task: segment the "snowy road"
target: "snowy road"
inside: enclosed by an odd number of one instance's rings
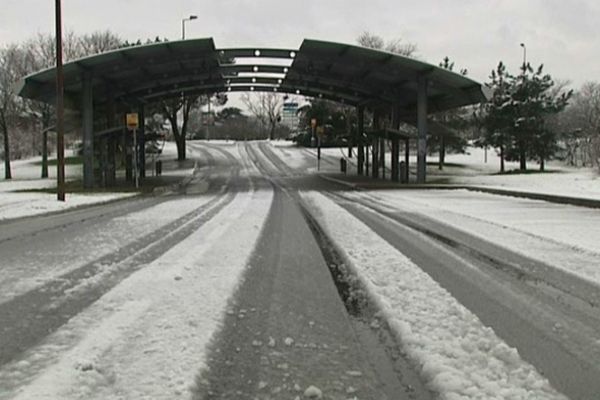
[[[459,191],[350,191],[314,176],[314,153],[264,142],[235,143],[191,142],[189,156],[198,160],[196,172],[182,189],[170,195],[141,198],[3,225],[0,247],[0,399],[251,399],[310,398],[337,399],[565,399],[592,399],[600,393],[600,312],[597,225],[580,231],[580,222],[600,219],[597,211]],[[335,168],[334,160],[323,167]]]

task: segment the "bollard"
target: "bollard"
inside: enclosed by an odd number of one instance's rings
[[[340,164],[341,172],[345,174],[346,174],[347,170],[347,162],[344,158],[340,158]]]
[[[160,176],[162,173],[162,162],[161,160],[157,160],[155,164],[155,168],[156,176]]]

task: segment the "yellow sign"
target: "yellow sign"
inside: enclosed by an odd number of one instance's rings
[[[133,130],[131,129],[135,129],[139,128],[139,121],[138,114],[136,113],[129,113],[127,114],[126,115],[126,120],[127,128]]]
[[[325,134],[325,128],[323,126],[319,126],[318,128],[317,126],[316,132],[318,136],[323,137]]]

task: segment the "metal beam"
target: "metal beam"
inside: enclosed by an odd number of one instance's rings
[[[274,49],[257,47],[255,48],[243,48],[221,49],[217,50],[218,54],[227,59],[232,58],[273,58],[294,59],[297,54],[298,54],[299,50],[293,49]]]

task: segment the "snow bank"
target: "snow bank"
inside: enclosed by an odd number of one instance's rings
[[[365,225],[328,198],[315,192],[302,194],[308,203],[319,212],[319,220],[340,249],[379,307],[393,331],[397,334],[407,353],[419,367],[422,376],[430,388],[439,394],[441,399],[567,399],[552,388],[547,380],[538,373],[535,368],[520,358],[518,352],[496,336],[492,329],[484,326],[479,319],[405,256],[379,237]]]
[[[5,220],[28,216],[32,216],[52,212],[61,211],[85,205],[98,204],[134,196],[137,193],[112,193],[78,194],[67,194],[67,202],[61,202],[57,201],[56,194],[46,193],[8,193],[0,193],[0,221]]]
[[[470,192],[465,190],[412,190],[410,191],[377,191],[366,193],[350,193],[349,197],[373,200],[387,207],[424,214],[428,217],[450,225],[467,233],[485,238],[489,241],[523,255],[543,262],[549,265],[576,275],[588,281],[600,285],[600,269],[597,264],[600,253],[600,214],[598,210],[581,207],[554,204],[541,201]]]
[[[190,395],[189,390],[199,370],[205,366],[206,346],[221,322],[228,298],[237,286],[268,213],[272,199],[272,190],[241,194],[215,217],[186,239],[154,262],[125,280],[85,311],[76,316],[41,345],[29,352],[25,360],[5,367],[0,373],[0,381],[23,385],[18,391],[17,399],[169,399]],[[48,365],[39,376],[32,365]]]

